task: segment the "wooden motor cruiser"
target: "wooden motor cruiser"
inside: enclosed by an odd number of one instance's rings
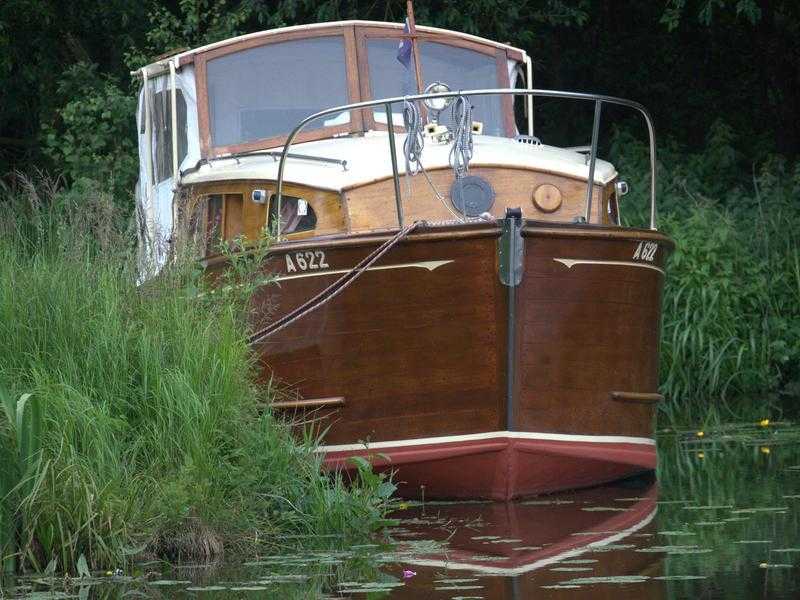
[[[655,166],[653,131],[647,112],[637,103],[603,96],[530,89],[530,60],[523,50],[472,36],[423,26],[351,21],[287,28],[247,35],[171,56],[141,69],[138,122],[141,163],[138,190],[142,279],[153,276],[169,257],[179,222],[190,222],[207,238],[202,262],[211,274],[225,267],[218,242],[257,239],[265,226],[278,236],[263,267],[279,284],[260,288],[252,342],[263,367],[263,375],[294,386],[299,398],[278,403],[275,410],[316,419],[327,430],[321,448],[328,466],[349,468],[351,456],[367,456],[377,468],[396,470],[401,493],[408,496],[503,499],[598,484],[656,467],[653,416],[657,400],[659,327],[665,260],[673,242],[656,230],[654,185],[651,190],[651,229],[622,228],[618,205],[626,187],[611,164],[596,157],[602,106],[624,105],[643,115],[650,131],[651,167]],[[593,104],[596,111],[590,149],[549,147],[533,136],[533,100],[538,96]],[[527,109],[524,124],[515,121],[514,97]]]

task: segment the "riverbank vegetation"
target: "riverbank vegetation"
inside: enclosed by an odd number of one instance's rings
[[[135,85],[127,73],[170,49],[195,46],[247,32],[293,24],[349,18],[403,21],[406,2],[255,2],[236,0],[193,0],[99,3],[14,0],[0,4],[0,186],[0,465],[0,513],[0,542],[8,567],[74,569],[83,555],[91,566],[117,567],[134,554],[172,557],[274,545],[279,539],[337,541],[362,537],[379,526],[391,485],[364,470],[353,489],[318,473],[319,462],[309,445],[297,446],[266,410],[273,391],[255,384],[237,299],[197,294],[201,281],[189,262],[180,262],[151,285],[135,287],[134,231],[128,228],[136,176]],[[799,4],[783,0],[763,7],[754,1],[633,3],[617,11],[600,2],[480,2],[451,7],[445,3],[417,3],[417,21],[511,42],[532,54],[536,87],[598,91],[639,100],[652,110],[659,133],[659,225],[678,245],[668,265],[662,333],[661,427],[797,415],[792,402],[800,393],[800,236],[797,86]],[[628,224],[646,224],[647,155],[631,124],[612,132],[604,111],[604,152],[633,187],[621,211]],[[537,104],[537,129],[546,144],[585,144],[592,113],[566,113],[552,102]],[[36,174],[38,168],[64,176],[63,185]]]
[[[0,541],[6,568],[44,569],[52,560],[57,571],[74,572],[82,555],[89,567],[122,568],[130,556],[193,559],[213,558],[225,551],[260,551],[298,545],[341,545],[363,540],[380,526],[393,485],[365,469],[357,474],[355,484],[348,489],[342,476],[323,475],[312,442],[298,446],[285,426],[276,423],[268,407],[274,391],[256,384],[241,313],[231,298],[202,293],[204,285],[190,262],[178,264],[150,283],[137,288],[129,231],[108,194],[91,187],[64,189],[47,180],[22,180],[3,194],[0,239],[0,408]]]
[[[660,388],[668,400],[661,406],[661,424],[668,426],[739,420],[755,421],[784,414],[797,416],[792,400],[800,394],[800,254],[800,214],[795,203],[800,191],[800,165],[772,155],[742,174],[729,128],[720,123],[712,131],[704,148],[693,154],[667,141],[660,150],[658,186],[659,227],[676,241],[676,248],[668,262],[662,327]],[[632,192],[623,202],[622,214],[628,224],[647,226],[649,160],[645,147],[626,133],[616,134],[610,150],[619,171],[632,182]]]

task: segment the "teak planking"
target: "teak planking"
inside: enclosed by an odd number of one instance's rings
[[[492,184],[496,194],[494,204],[489,212],[496,218],[504,217],[506,208],[520,207],[525,218],[558,222],[570,222],[576,217],[584,215],[585,208],[586,184],[585,180],[525,169],[495,166],[470,168],[470,174],[482,176]],[[450,168],[432,170],[427,172],[435,188],[429,185],[425,176],[416,176],[411,179],[411,197],[404,176],[400,182],[405,221],[424,220],[432,221],[453,220],[455,215],[446,207],[453,208],[449,198],[449,190],[455,178]],[[391,178],[348,190],[346,194],[352,232],[397,227],[397,215],[394,194],[393,182]],[[544,183],[557,186],[562,195],[562,203],[558,209],[548,212],[537,209],[533,201],[535,190]],[[607,223],[607,212],[600,185],[594,185],[591,222]],[[436,196],[436,191],[443,196],[445,205]]]
[[[424,269],[389,269],[369,273],[339,298],[258,346],[265,380],[273,376],[297,388],[305,398],[347,397],[347,405],[320,414],[323,428],[331,424],[326,443],[452,435],[506,429],[505,408],[508,294],[496,275],[496,225],[487,223],[461,227],[470,235],[460,236],[457,226],[437,237],[438,243],[431,243],[424,232],[395,248],[383,264],[402,264],[434,260],[452,261],[431,271]],[[524,234],[526,247],[525,272],[516,296],[516,357],[513,429],[584,435],[652,436],[653,403],[617,402],[611,394],[626,391],[644,399],[656,398],[659,324],[663,276],[657,270],[598,264],[568,267],[552,259],[562,257],[629,262],[638,243],[646,237],[660,241],[654,265],[662,268],[671,244],[665,236],[645,231],[594,228],[566,228],[560,232],[528,225]],[[275,308],[273,320],[330,284],[330,278],[322,276],[282,281],[280,288],[264,287],[257,301]],[[334,240],[318,240],[314,247],[323,250],[331,269],[348,268],[379,244],[366,237],[353,245],[336,245]],[[284,274],[284,254],[302,245],[280,243],[265,270]]]
[[[470,173],[482,176],[492,183],[496,196],[490,212],[494,218],[503,218],[506,208],[521,208],[523,217],[540,221],[568,223],[585,213],[586,182],[580,179],[539,171],[497,166],[473,167]],[[349,189],[344,194],[288,183],[284,187],[286,195],[305,198],[318,216],[316,230],[286,235],[289,240],[336,234],[388,230],[398,226],[393,180],[389,178]],[[241,234],[252,240],[257,239],[266,222],[267,205],[251,202],[252,190],[263,189],[270,193],[275,192],[275,183],[270,181],[247,180],[198,184],[193,191],[194,195],[224,194],[226,199],[223,218],[225,238],[230,240]],[[457,218],[449,198],[449,190],[454,180],[452,170],[445,168],[428,171],[433,188],[422,175],[411,178],[410,197],[405,177],[401,183],[405,220],[451,221]],[[613,199],[613,182],[605,186],[595,185],[590,222],[614,225],[609,217],[608,204]],[[560,194],[560,205],[554,210],[543,210],[535,203],[535,195],[540,186],[555,186]],[[240,206],[234,197],[236,193],[243,199]],[[437,191],[444,199],[436,198]]]

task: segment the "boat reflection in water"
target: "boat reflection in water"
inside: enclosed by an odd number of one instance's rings
[[[398,513],[402,523],[396,532],[397,540],[408,540],[409,553],[404,565],[417,574],[406,583],[401,595],[410,597],[447,598],[458,596],[506,599],[565,597],[620,598],[659,598],[664,595],[663,586],[649,580],[662,574],[662,553],[639,551],[653,544],[658,487],[654,482],[646,482],[634,488],[624,485],[607,486],[520,502],[498,503],[429,503]],[[597,584],[575,582],[579,579],[611,577],[629,581],[624,585],[615,585],[613,580]],[[427,553],[415,553],[414,548],[424,547],[423,538],[441,543],[441,549]],[[647,584],[646,592],[637,584]]]

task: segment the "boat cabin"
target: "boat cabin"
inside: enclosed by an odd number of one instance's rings
[[[286,239],[333,236],[396,229],[403,219],[432,222],[503,217],[507,208],[520,207],[524,219],[571,223],[586,216],[589,223],[618,225],[616,170],[604,160],[590,161],[585,151],[547,146],[533,136],[533,95],[517,99],[520,124],[515,119],[514,95],[466,95],[470,108],[468,165],[462,174],[453,168],[452,148],[457,129],[451,103],[415,103],[423,147],[416,164],[404,154],[407,136],[402,103],[346,110],[311,121],[295,138],[286,156],[281,203],[275,200],[281,152],[293,127],[309,115],[336,106],[438,90],[531,88],[530,58],[521,49],[469,35],[422,26],[416,27],[412,57],[403,61],[402,50],[409,35],[400,24],[350,21],[279,29],[250,34],[167,57],[136,72],[141,80],[138,113],[140,167],[137,193],[144,261],[156,270],[164,261],[181,215],[200,212],[197,228],[207,236],[206,255],[215,253],[216,241],[258,237],[264,226],[276,227],[280,213],[280,235]],[[396,168],[391,157],[388,131],[390,121],[395,132]],[[587,210],[587,181],[592,174],[591,211]]]

